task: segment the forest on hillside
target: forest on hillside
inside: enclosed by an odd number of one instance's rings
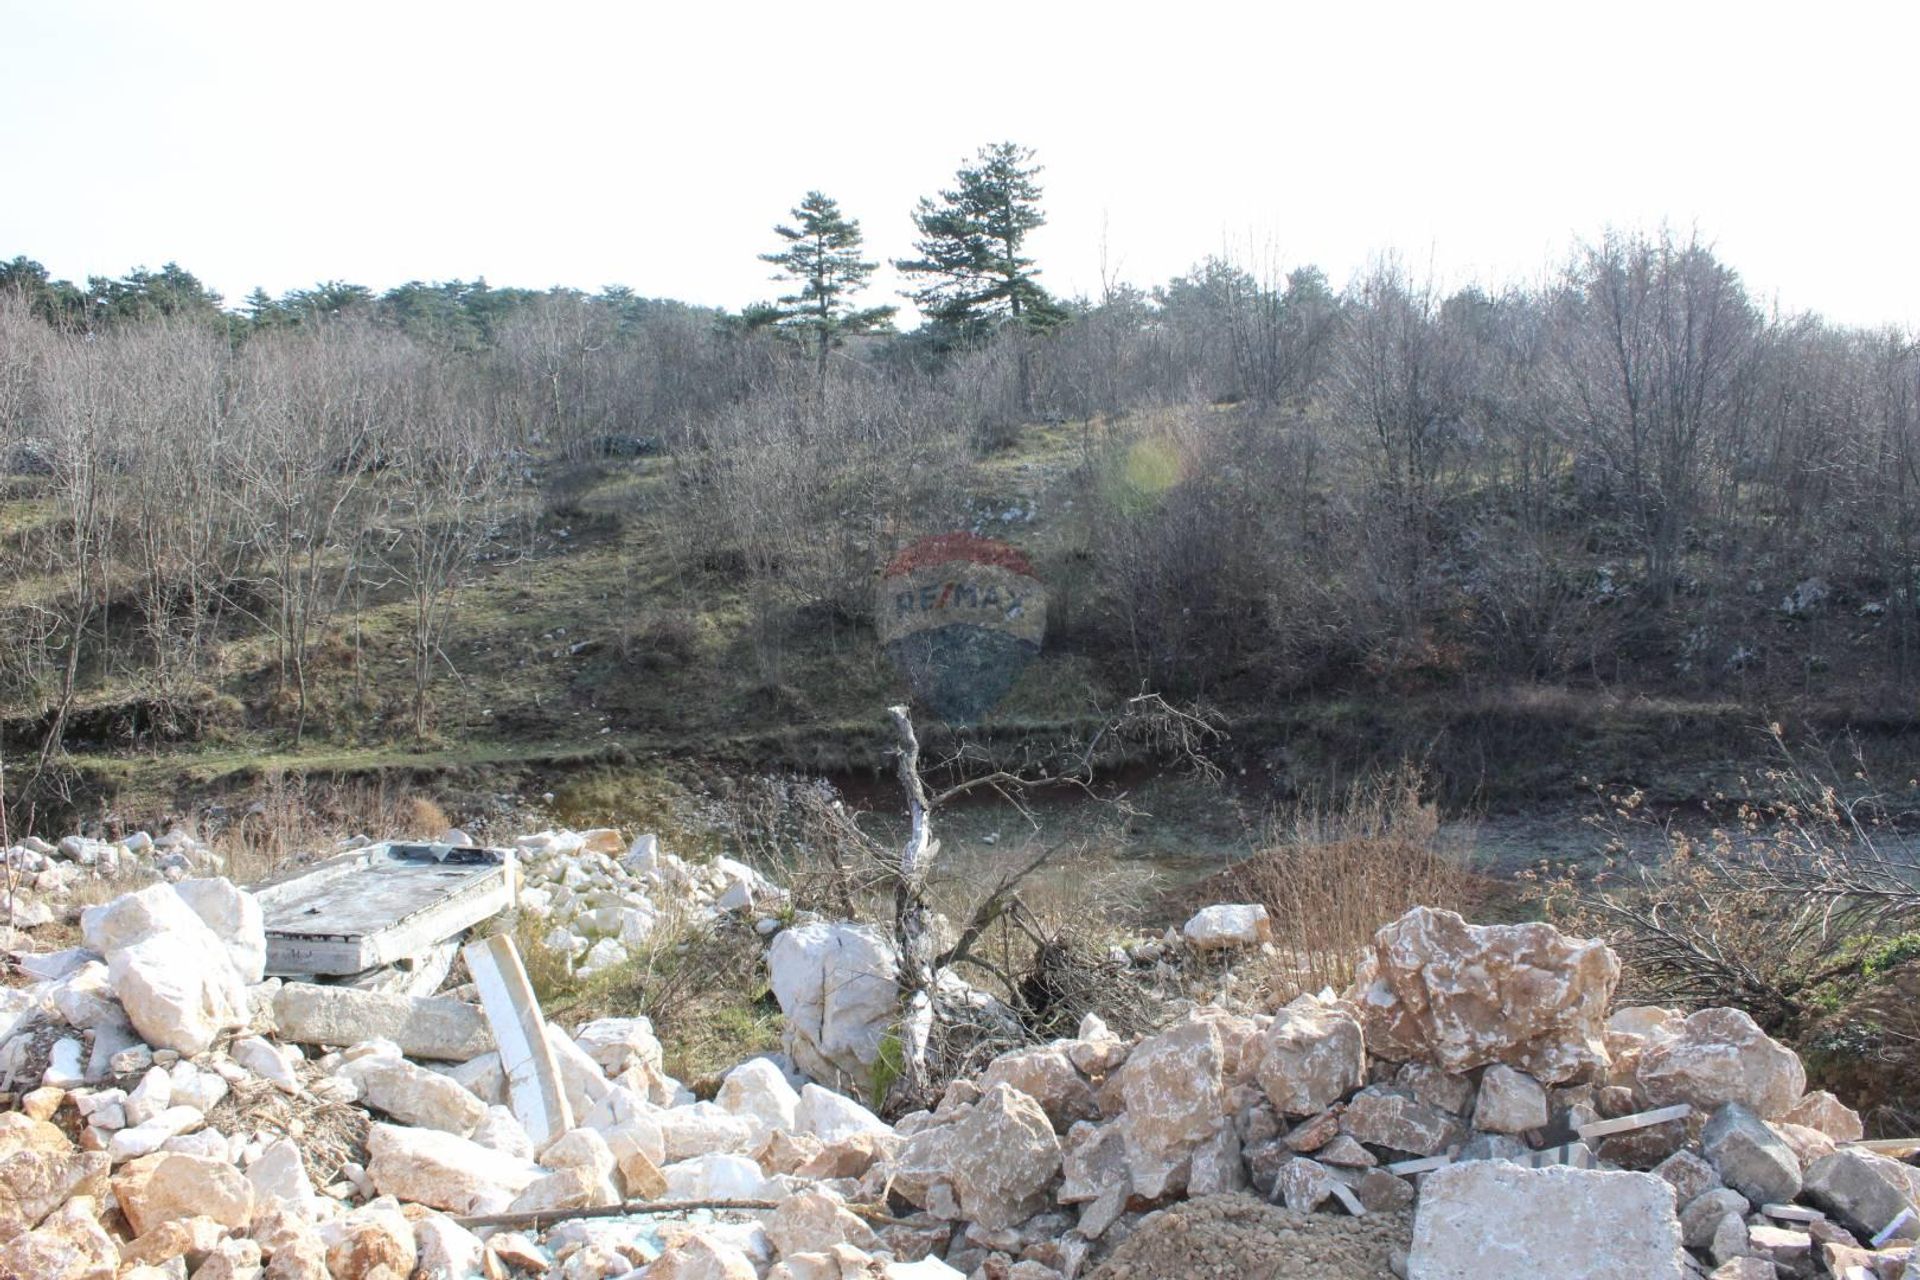
[[[911,538],[966,527],[1027,544],[1057,599],[1047,645],[1122,694],[1145,688],[1233,711],[1304,696],[1517,684],[1904,707],[1920,677],[1920,344],[1907,332],[1845,328],[1768,309],[1706,242],[1663,234],[1609,234],[1581,247],[1544,283],[1444,291],[1391,255],[1337,287],[1313,266],[1226,253],[1148,290],[1117,282],[1094,298],[1054,298],[1025,247],[1044,210],[1031,152],[993,146],[914,212],[919,256],[899,263],[924,323],[905,332],[871,289],[858,222],[813,192],[759,249],[789,294],[733,314],[630,292],[505,289],[460,280],[375,291],[336,282],[231,309],[180,266],[69,285],[25,257],[0,266],[0,730],[11,781],[50,776],[77,738],[107,748],[193,739],[214,724],[294,746],[380,712],[389,734],[429,738],[488,621],[461,594],[492,574],[573,571],[560,543],[607,521],[646,532],[622,548],[618,662],[667,680],[696,651],[737,670],[767,717],[805,717],[792,655],[820,634],[869,632],[874,571]],[[364,619],[377,607],[395,626],[393,662],[366,663]]]

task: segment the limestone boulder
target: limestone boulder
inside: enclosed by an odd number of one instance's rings
[[[1524,1071],[1542,1083],[1558,1084],[1606,1064],[1605,1019],[1621,971],[1615,954],[1599,940],[1571,938],[1545,923],[1473,926],[1452,912],[1416,907],[1376,933],[1347,997],[1359,1010],[1369,1052],[1394,1062],[1423,1061],[1456,1073],[1499,1062]]]
[[[765,1058],[754,1058],[729,1071],[715,1097],[716,1104],[723,1110],[750,1123],[752,1127],[751,1140],[755,1144],[773,1132],[795,1130],[800,1097],[777,1065]]]
[[[253,1201],[256,1215],[274,1208],[309,1215],[314,1213],[315,1193],[297,1145],[290,1139],[281,1138],[269,1143],[245,1169],[246,1177],[253,1190]]]
[[[1227,950],[1258,946],[1271,940],[1271,923],[1266,907],[1258,904],[1216,904],[1202,908],[1187,921],[1181,932],[1190,946],[1199,951]]]
[[[1112,1186],[1130,1183],[1125,1137],[1118,1121],[1099,1123],[1083,1122],[1074,1125],[1067,1135],[1062,1148],[1063,1180],[1056,1197],[1061,1204],[1083,1203],[1097,1199]]]
[[[1854,1142],[1863,1138],[1864,1128],[1859,1114],[1841,1102],[1830,1092],[1821,1090],[1807,1093],[1780,1118],[1786,1122],[1818,1130],[1838,1143]]]
[[[245,1228],[253,1219],[253,1188],[238,1168],[222,1160],[186,1154],[162,1152],[136,1159],[121,1168],[110,1181],[113,1194],[134,1235],[142,1235],[164,1222],[195,1217],[208,1217],[229,1228]]]
[[[319,1225],[318,1235],[325,1248],[326,1265],[334,1277],[358,1277],[370,1280],[376,1276],[412,1277],[418,1258],[412,1226],[392,1201],[378,1200]]]
[[[223,877],[181,880],[173,885],[174,890],[202,922],[220,941],[244,984],[262,982],[265,973],[266,945],[262,910],[252,894],[238,888]]]
[[[248,1036],[237,1039],[230,1047],[229,1052],[235,1061],[256,1075],[267,1080],[284,1093],[297,1096],[302,1090],[289,1055],[298,1051],[284,1050],[261,1037]]]
[[[83,909],[80,922],[83,940],[87,949],[108,961],[119,951],[151,938],[202,930],[206,928],[184,899],[165,883],[156,883],[136,892],[122,895],[106,903]]]
[[[1009,1052],[993,1060],[978,1081],[982,1089],[1004,1083],[1032,1098],[1041,1105],[1058,1132],[1064,1133],[1076,1122],[1098,1116],[1098,1108],[1091,1085],[1071,1060],[1065,1043]]]
[[[728,1243],[715,1239],[704,1233],[696,1233],[672,1246],[645,1269],[646,1280],[758,1280],[758,1272],[746,1252]]]
[[[494,1049],[492,1035],[478,1006],[443,997],[407,997],[304,982],[287,982],[274,994],[273,1011],[280,1038],[291,1043],[345,1047],[376,1039],[391,1040],[407,1058],[466,1062]]]
[[[545,1170],[533,1162],[494,1151],[448,1132],[375,1123],[370,1128],[367,1174],[379,1194],[461,1215],[501,1211]]]
[[[191,1055],[204,1052],[221,1032],[246,1026],[250,1013],[245,986],[219,940],[189,911],[184,925],[114,950],[108,958],[109,981],[134,1030],[149,1045]]]
[[[1784,1118],[1801,1100],[1805,1090],[1805,1073],[1797,1053],[1764,1033],[1745,1011],[1727,1008],[1711,1008],[1689,1015],[1678,1027],[1650,1043],[1639,1055],[1636,1072],[1639,1089],[1650,1107],[1686,1102],[1703,1111],[1711,1111],[1726,1103],[1737,1103],[1765,1119]]]
[[[1751,1202],[1737,1191],[1726,1187],[1714,1187],[1685,1202],[1679,1216],[1683,1244],[1690,1248],[1709,1249],[1722,1221],[1729,1217],[1739,1220],[1752,1208]]]
[[[581,1026],[573,1037],[574,1042],[596,1063],[609,1078],[616,1077],[636,1066],[661,1067],[663,1051],[649,1018],[636,1016],[593,1020]]]
[[[101,1208],[92,1197],[77,1196],[47,1218],[37,1229],[21,1233],[0,1244],[0,1276],[37,1280],[115,1280],[120,1262],[118,1246],[100,1225]]]
[[[831,1251],[836,1245],[846,1244],[865,1251],[873,1251],[881,1247],[879,1239],[864,1221],[849,1211],[841,1201],[820,1191],[808,1191],[785,1199],[766,1221],[765,1230],[778,1255],[784,1258],[799,1253]]]
[[[110,1160],[105,1153],[76,1150],[61,1130],[51,1124],[15,1112],[0,1114],[0,1241],[31,1230],[68,1199],[78,1196],[99,1197],[105,1194]]]
[[[754,1146],[756,1134],[762,1132],[761,1124],[755,1118],[733,1114],[712,1103],[696,1103],[692,1105],[658,1111],[652,1117],[662,1137],[666,1159],[671,1162],[711,1154],[742,1153]]]
[[[1814,1162],[1804,1173],[1804,1197],[1833,1216],[1855,1234],[1868,1239],[1885,1229],[1907,1207],[1910,1188],[1895,1162],[1865,1151],[1846,1149]],[[1920,1222],[1910,1221],[1898,1235],[1910,1240],[1920,1235]]]
[[[182,1258],[190,1269],[197,1268],[229,1233],[226,1226],[209,1217],[167,1220],[121,1248],[121,1262],[160,1266],[176,1258]]]
[[[1362,1027],[1354,1009],[1341,1001],[1322,1001],[1313,995],[1303,995],[1281,1009],[1263,1034],[1255,1075],[1275,1110],[1286,1115],[1307,1116],[1319,1113],[1366,1081],[1366,1049]]]
[[[1339,1131],[1361,1143],[1415,1156],[1433,1156],[1466,1138],[1466,1128],[1457,1117],[1390,1086],[1370,1086],[1356,1093],[1340,1116]]]
[[[907,1143],[909,1151],[919,1142],[934,1147],[934,1163],[941,1170],[957,1204],[959,1215],[989,1229],[1010,1228],[1046,1205],[1047,1192],[1061,1168],[1061,1148],[1050,1121],[1036,1101],[1002,1083],[987,1090],[952,1123],[919,1133]]]
[[[1008,1084],[996,1084],[976,1101],[957,1108],[952,1121],[915,1132],[887,1167],[901,1195],[948,1219],[971,1219],[992,1231],[1022,1221],[1045,1206],[1048,1191],[1060,1169],[1060,1143],[1041,1106]]]
[[[852,1099],[811,1082],[801,1089],[795,1119],[798,1131],[811,1134],[829,1145],[864,1134],[891,1135],[892,1128],[867,1108]]]
[[[1701,1134],[1701,1150],[1725,1184],[1756,1204],[1789,1203],[1800,1193],[1803,1172],[1794,1151],[1752,1111],[1738,1103],[1728,1103],[1719,1108],[1708,1121]]]
[[[658,1198],[677,1200],[730,1199],[760,1199],[768,1189],[768,1181],[757,1164],[745,1156],[722,1154],[697,1157],[669,1164],[660,1169],[665,1188]]]
[[[413,1221],[412,1225],[416,1255],[415,1277],[419,1280],[462,1280],[482,1274],[485,1251],[484,1243],[475,1235],[449,1218],[437,1213],[429,1213]]]
[[[888,941],[872,927],[842,923],[815,922],[782,931],[770,946],[767,958],[771,986],[784,1016],[783,1043],[790,1058],[806,1076],[837,1087],[866,1088],[880,1055],[882,1041],[898,1020],[897,960]]]
[[[1225,1122],[1224,1093],[1225,1049],[1219,1029],[1212,1021],[1192,1020],[1139,1043],[1117,1074],[1117,1091],[1124,1107],[1120,1125],[1136,1192],[1152,1199],[1184,1187],[1195,1149],[1215,1135]]]
[[[1408,1280],[1587,1280],[1683,1280],[1691,1274],[1682,1248],[1671,1186],[1652,1174],[1551,1167],[1537,1170],[1502,1161],[1478,1161],[1451,1165],[1424,1176],[1420,1189],[1406,1271]]]
[[[597,1131],[586,1128],[576,1128],[566,1132],[547,1146],[540,1154],[540,1163],[549,1169],[571,1168],[575,1167],[589,1169],[595,1176],[611,1178],[617,1170],[618,1161],[608,1141]]]
[[[467,1138],[487,1116],[488,1104],[451,1078],[418,1065],[392,1052],[381,1051],[357,1057],[343,1064],[338,1074],[355,1085],[362,1103],[407,1125],[434,1129]]]
[[[1517,1134],[1546,1127],[1550,1117],[1548,1097],[1544,1088],[1530,1076],[1501,1064],[1495,1064],[1487,1068],[1482,1076],[1473,1115],[1473,1127],[1483,1131],[1507,1134]]]
[[[609,1179],[587,1166],[561,1167],[544,1174],[527,1185],[508,1206],[507,1212],[551,1212],[574,1209],[584,1209],[619,1203],[619,1192]]]

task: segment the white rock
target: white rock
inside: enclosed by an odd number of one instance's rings
[[[731,1114],[750,1120],[753,1124],[752,1141],[757,1142],[775,1131],[795,1131],[799,1096],[776,1064],[764,1058],[755,1058],[741,1064],[728,1073],[717,1094],[716,1103]]]
[[[85,909],[80,916],[85,947],[110,961],[115,952],[149,938],[206,929],[204,925],[183,899],[165,884],[154,884],[137,892],[123,895],[107,903]]]
[[[114,951],[108,960],[112,986],[133,1026],[146,1043],[186,1054],[204,1053],[220,1032],[245,1026],[250,1015],[246,990],[219,940],[190,913],[191,928],[177,929]]]
[[[108,1147],[110,1159],[117,1164],[159,1151],[168,1140],[204,1125],[204,1114],[191,1106],[172,1106],[135,1127],[121,1129],[113,1134]]]
[[[172,1076],[166,1068],[156,1066],[149,1069],[143,1076],[139,1085],[127,1094],[125,1101],[125,1111],[128,1124],[139,1125],[159,1114],[173,1103]]]
[[[762,1199],[769,1186],[758,1165],[742,1155],[719,1154],[698,1157],[666,1165],[660,1170],[668,1185],[664,1199]]]
[[[889,944],[872,927],[817,921],[784,931],[775,938],[767,953],[770,982],[785,1018],[785,1049],[796,1066],[809,1077],[833,1084],[867,1082],[880,1055],[882,1042],[899,1018],[896,961]]]
[[[1684,1102],[1709,1112],[1728,1102],[1738,1103],[1766,1119],[1782,1118],[1799,1103],[1805,1089],[1805,1073],[1797,1053],[1766,1035],[1744,1010],[1713,1007],[1690,1014],[1676,1029],[1652,1042],[1638,1057],[1637,1078],[1652,1106]]]
[[[563,1088],[567,1095],[572,1113],[576,1117],[584,1116],[613,1087],[597,1063],[555,1024],[549,1023],[546,1027],[548,1042],[560,1074]]]
[[[637,1065],[661,1066],[663,1050],[647,1017],[597,1018],[581,1026],[573,1037],[576,1044],[610,1079]]]
[[[242,1037],[234,1042],[229,1051],[234,1060],[249,1071],[273,1084],[283,1092],[296,1095],[302,1092],[291,1064],[277,1047],[260,1037]]]
[[[507,1106],[497,1104],[488,1107],[486,1116],[476,1127],[469,1137],[478,1144],[506,1154],[529,1159],[533,1157],[532,1142],[525,1129]]]
[[[224,1079],[212,1072],[198,1070],[191,1062],[181,1061],[175,1063],[171,1070],[171,1099],[173,1104],[190,1106],[204,1113],[210,1112],[229,1092],[229,1087]]]
[[[1474,1161],[1451,1165],[1423,1176],[1407,1267],[1408,1280],[1592,1280],[1682,1280],[1689,1275],[1670,1185],[1652,1174],[1553,1167],[1536,1170],[1503,1161]]]
[[[238,888],[225,878],[183,879],[172,887],[209,929],[221,940],[235,968],[244,982],[251,984],[264,980],[266,945],[262,910],[253,895]]]
[[[753,1143],[759,1128],[751,1117],[732,1114],[713,1104],[703,1103],[657,1111],[652,1118],[660,1130],[668,1161],[678,1161],[709,1154],[746,1152]]]
[[[1530,1077],[1503,1064],[1493,1064],[1487,1068],[1482,1077],[1473,1118],[1474,1127],[1482,1131],[1505,1134],[1517,1134],[1545,1127],[1549,1119],[1549,1104],[1545,1089]]]
[[[1214,904],[1201,909],[1188,920],[1183,929],[1184,936],[1196,950],[1205,951],[1257,946],[1271,940],[1271,924],[1266,907],[1258,904]]]
[[[581,976],[587,976],[619,966],[627,961],[628,954],[624,946],[614,938],[602,938],[589,947],[585,957],[578,966],[577,971]]]
[[[288,1139],[282,1138],[269,1143],[259,1156],[246,1168],[246,1176],[253,1189],[256,1214],[275,1204],[312,1217],[315,1193],[296,1144]]]
[[[379,1193],[459,1214],[499,1212],[545,1171],[539,1165],[494,1151],[449,1133],[376,1123],[370,1128],[368,1175]]]
[[[487,1116],[487,1105],[455,1081],[398,1056],[382,1052],[361,1056],[343,1064],[339,1074],[357,1086],[362,1102],[409,1125],[422,1126],[465,1137]]]
[[[800,1092],[794,1120],[796,1131],[810,1133],[829,1145],[866,1133],[887,1134],[893,1129],[871,1111],[857,1102],[816,1084],[808,1083]]]
[[[449,1218],[436,1213],[427,1215],[412,1223],[417,1255],[415,1276],[425,1280],[462,1280],[482,1274],[485,1251],[484,1243],[475,1235]]]
[[[85,1045],[74,1037],[64,1037],[54,1042],[50,1051],[48,1063],[40,1081],[42,1087],[75,1088],[87,1083]]]

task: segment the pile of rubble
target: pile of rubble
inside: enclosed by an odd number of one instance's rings
[[[224,868],[222,858],[190,833],[178,828],[156,838],[143,830],[113,842],[72,834],[55,845],[30,836],[0,852],[7,878],[0,886],[0,928],[33,929],[57,922],[62,907],[78,887],[101,880],[114,881],[133,878],[159,878],[174,882],[193,876],[218,875]]]
[[[729,915],[779,906],[786,895],[751,867],[724,856],[697,865],[661,850],[654,835],[642,835],[628,847],[616,830],[598,829],[582,832],[548,831],[516,840],[524,878],[519,907],[550,924],[542,940],[548,948],[575,959],[577,973],[590,974],[625,963],[667,919],[691,915]],[[762,916],[762,932],[772,933],[778,921]]]
[[[613,833],[548,832],[521,840],[521,904],[584,969],[616,963],[671,915],[738,914],[767,938],[769,975],[787,1021],[787,1054],[740,1063],[704,1101],[668,1075],[648,1020],[609,1017],[561,1029],[524,1002],[505,1017],[471,947],[474,987],[423,997],[265,978],[262,915],[251,894],[217,878],[162,880],[82,914],[82,947],[13,956],[20,984],[0,995],[0,1276],[194,1280],[548,1277],[557,1280],[1053,1279],[1151,1274],[1155,1238],[1211,1224],[1255,1274],[1316,1274],[1312,1267],[1258,1268],[1263,1255],[1342,1258],[1412,1277],[1900,1277],[1919,1227],[1920,1171],[1862,1142],[1859,1117],[1827,1093],[1808,1093],[1800,1060],[1737,1010],[1611,1009],[1619,968],[1607,947],[1539,925],[1471,927],[1454,914],[1416,909],[1379,932],[1351,991],[1304,996],[1268,1015],[1199,1006],[1152,1036],[1126,1041],[1089,1016],[1075,1038],[1004,1053],[976,1079],[955,1081],[933,1107],[886,1122],[851,1094],[879,1082],[898,998],[886,937],[851,923],[781,920],[778,889],[739,864],[688,865],[644,838],[623,850]],[[1258,947],[1267,921],[1253,908],[1226,906],[1186,930],[1193,948]]]

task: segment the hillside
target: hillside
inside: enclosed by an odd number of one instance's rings
[[[216,312],[185,272],[132,276],[101,315],[59,292],[0,299],[0,604],[12,642],[0,658],[0,734],[15,811],[48,823],[154,813],[275,778],[432,775],[478,784],[503,771],[542,791],[577,763],[674,759],[730,774],[775,769],[853,779],[885,765],[879,712],[906,692],[872,627],[876,571],[915,537],[964,530],[1020,547],[1049,595],[1043,650],[969,742],[991,760],[1070,747],[1142,689],[1216,717],[1227,736],[1215,749],[1257,807],[1412,758],[1450,806],[1515,810],[1635,786],[1667,805],[1748,795],[1776,751],[1773,735],[1884,780],[1920,774],[1913,718],[1920,510],[1901,478],[1919,440],[1912,349],[1887,336],[1762,315],[1729,270],[1699,246],[1642,240],[1595,245],[1540,293],[1440,295],[1387,267],[1336,295],[1310,268],[1267,280],[1216,258],[1160,289],[1067,306],[1046,330],[852,335],[821,365],[805,335],[636,297],[447,286],[298,295],[241,318]],[[1102,766],[1153,765],[1150,752],[1112,744]]]

